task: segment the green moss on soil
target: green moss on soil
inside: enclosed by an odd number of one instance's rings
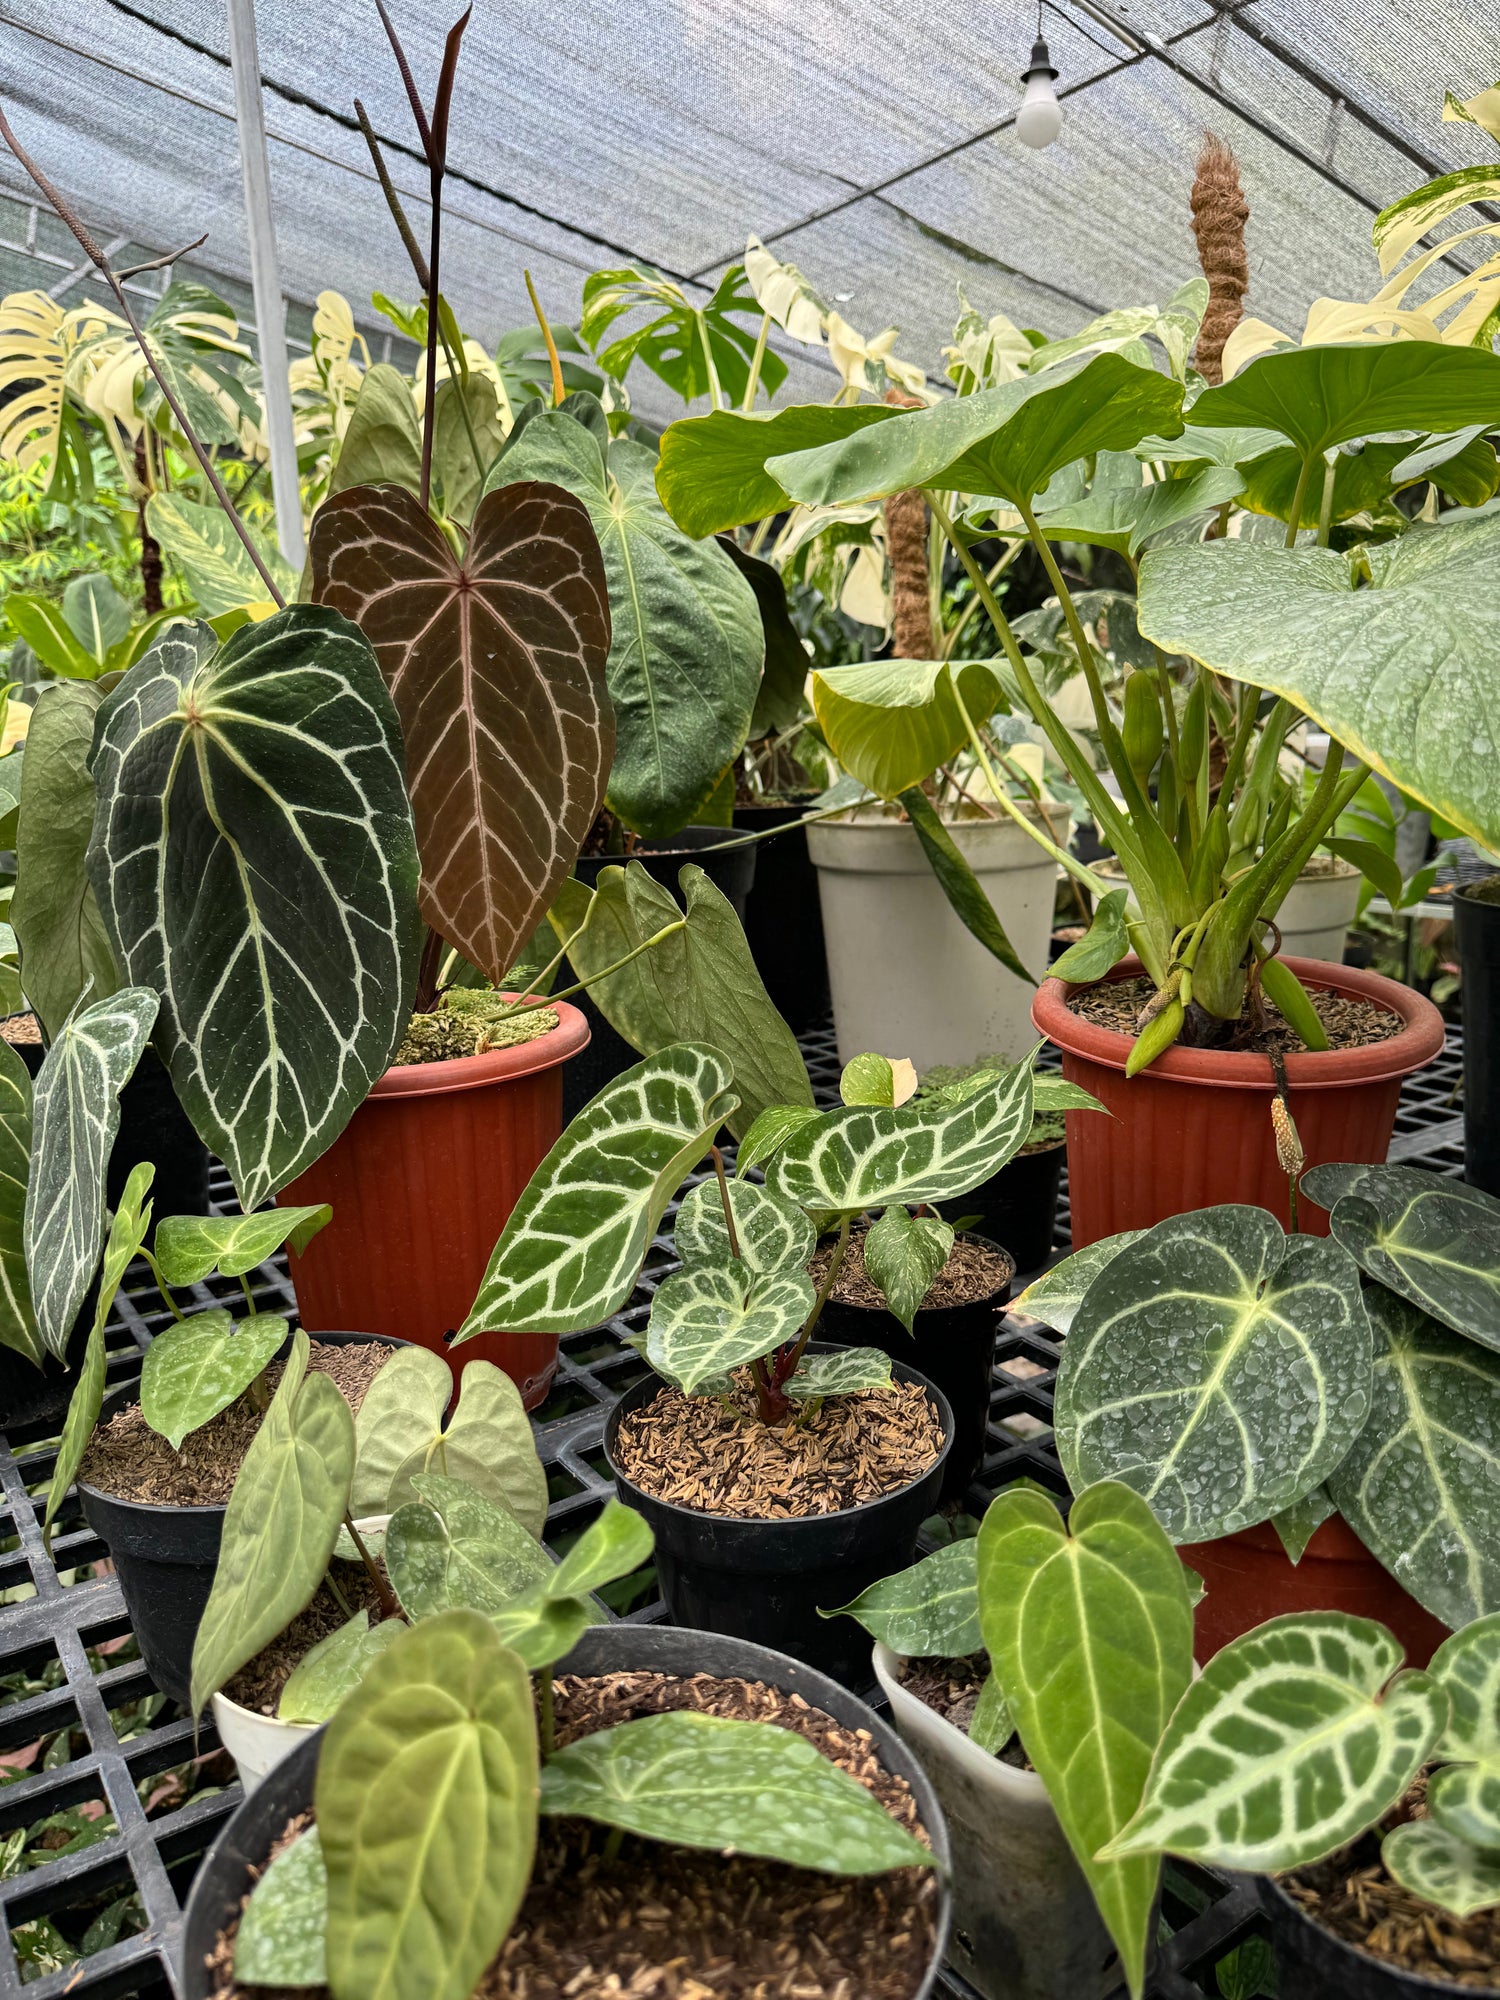
[[[436,1010],[426,1014],[414,1014],[393,1062],[398,1066],[453,1060],[498,1049],[523,1045],[542,1036],[559,1024],[555,1010],[528,1011],[513,1018],[512,1005],[491,989],[453,988],[444,994]]]

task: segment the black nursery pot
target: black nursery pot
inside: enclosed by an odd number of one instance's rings
[[[658,1581],[673,1624],[771,1647],[851,1686],[867,1685],[871,1675],[869,1638],[852,1619],[823,1619],[818,1611],[843,1606],[880,1578],[910,1565],[920,1524],[936,1507],[954,1437],[954,1415],[946,1396],[926,1377],[899,1360],[891,1370],[896,1380],[921,1384],[936,1405],[946,1440],[938,1461],[923,1477],[891,1494],[838,1513],[787,1519],[746,1518],[704,1513],[648,1495],[630,1481],[617,1464],[616,1442],[621,1419],[653,1398],[664,1384],[653,1373],[624,1393],[605,1425],[604,1448],[621,1500],[641,1513],[653,1529]],[[809,1353],[830,1353],[837,1343],[812,1342]]]
[[[965,1196],[937,1204],[938,1212],[950,1223],[966,1215],[979,1217],[976,1227],[983,1237],[1004,1248],[1021,1274],[1038,1270],[1051,1255],[1066,1145],[1063,1141],[1033,1153],[1019,1153],[1001,1170]]]
[[[1461,966],[1461,999],[1463,1026],[1465,1180],[1487,1193],[1500,1196],[1500,903],[1490,903],[1458,888],[1452,898],[1454,926]]]
[[[1277,1969],[1279,2000],[1377,2000],[1500,2000],[1500,1987],[1475,1988],[1419,1975],[1386,1963],[1346,1943],[1308,1915],[1273,1877],[1255,1877],[1256,1892],[1269,1923]]]
[[[892,1725],[838,1684],[798,1660],[745,1640],[664,1626],[615,1623],[590,1629],[554,1671],[559,1674],[600,1675],[622,1672],[655,1672],[684,1678],[697,1673],[762,1683],[782,1693],[795,1694],[848,1729],[867,1731],[881,1766],[908,1782],[943,1878],[931,1956],[923,1979],[910,2000],[928,2000],[945,1954],[951,1920],[950,1849],[943,1815],[926,1773]],[[180,1970],[181,2000],[211,2000],[217,1988],[206,1962],[263,1870],[271,1847],[293,1817],[312,1807],[322,1730],[281,1760],[226,1823],[194,1879],[185,1915]]]
[[[753,851],[758,857],[743,919],[752,955],[772,1002],[796,1035],[823,1023],[832,1007],[817,875],[809,854],[806,827],[798,824],[813,803],[811,793],[801,803],[737,805],[734,810],[735,829],[760,834],[779,826],[789,830],[761,840]]]
[[[640,842],[629,859],[639,861],[653,879],[678,896],[680,869],[690,861],[702,866],[710,881],[728,898],[743,923],[756,869],[756,847],[748,846],[710,854],[701,852],[735,838],[733,828],[689,826],[658,842]],[[588,1044],[563,1067],[563,1120],[564,1126],[614,1079],[642,1058],[606,1021],[586,991],[576,995],[573,1002],[585,1016],[591,1032]],[[626,857],[606,854],[580,857],[573,872],[592,891],[604,867],[627,865]],[[577,975],[570,971],[565,983],[572,984]]]
[[[850,1304],[829,1296],[819,1323],[840,1344],[878,1347],[899,1363],[916,1363],[923,1377],[942,1394],[952,1411],[951,1447],[945,1461],[938,1504],[960,1501],[983,1460],[990,1404],[995,1341],[1014,1274],[1013,1269],[988,1297],[959,1306],[918,1310],[911,1335],[888,1308]],[[1008,1247],[983,1235],[966,1233],[962,1239],[1008,1256]]]

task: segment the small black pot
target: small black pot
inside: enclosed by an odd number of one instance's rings
[[[923,1385],[936,1404],[947,1442],[938,1461],[922,1478],[888,1496],[834,1514],[785,1519],[741,1518],[709,1514],[654,1498],[635,1486],[618,1466],[615,1447],[621,1418],[649,1401],[664,1386],[653,1373],[626,1392],[611,1412],[603,1445],[621,1500],[643,1514],[655,1534],[655,1559],[662,1596],[673,1624],[774,1647],[851,1686],[867,1686],[871,1676],[869,1638],[852,1619],[822,1619],[818,1611],[845,1605],[875,1581],[912,1563],[920,1524],[936,1507],[954,1437],[954,1415],[945,1395],[909,1365],[893,1363],[894,1378]],[[829,1352],[834,1343],[812,1342],[809,1353]]]
[[[908,1781],[937,1863],[945,1872],[933,1948],[926,1974],[911,2000],[928,2000],[947,1948],[952,1902],[946,1879],[950,1864],[949,1842],[941,1809],[924,1770],[891,1724],[842,1687],[797,1660],[744,1640],[663,1626],[613,1623],[589,1630],[555,1670],[559,1674],[597,1675],[646,1671],[686,1677],[696,1673],[759,1682],[784,1693],[796,1694],[847,1728],[867,1731],[882,1767]],[[217,1989],[206,1965],[223,1931],[237,1916],[273,1845],[291,1818],[312,1806],[322,1730],[284,1758],[235,1812],[214,1843],[194,1879],[186,1910],[179,1971],[182,2000],[210,2000]]]
[[[1020,1274],[1038,1270],[1051,1255],[1062,1173],[1066,1157],[1065,1141],[1037,1152],[1018,1154],[1000,1171],[962,1197],[936,1204],[939,1212],[950,1223],[966,1215],[979,1217],[975,1226],[982,1236],[1005,1249]]]
[[[754,850],[758,857],[743,919],[752,954],[772,1002],[796,1035],[821,1024],[829,1014],[831,1002],[817,873],[809,856],[806,827],[797,824],[812,804],[812,794],[801,803],[737,805],[734,810],[735,829],[760,834],[783,825],[790,830],[760,841]]]
[[[748,846],[708,855],[701,852],[735,838],[733,828],[690,826],[658,842],[640,842],[630,859],[639,861],[653,879],[678,897],[680,869],[689,862],[698,862],[712,883],[728,898],[743,923],[756,868],[756,847]],[[614,1079],[642,1058],[607,1022],[585,990],[572,999],[590,1025],[590,1042],[563,1067],[563,1118],[564,1126]],[[580,856],[573,873],[592,891],[604,867],[627,865],[625,857],[606,855]],[[578,975],[566,967],[558,987],[572,985]]]
[[[946,1460],[939,1505],[961,1500],[983,1459],[991,1397],[995,1341],[1014,1274],[1014,1267],[990,1296],[961,1306],[918,1310],[911,1335],[888,1308],[851,1304],[829,1297],[819,1323],[839,1344],[877,1347],[899,1362],[916,1363],[926,1380],[942,1393],[953,1413],[952,1444]],[[1007,1254],[1000,1243],[978,1234],[966,1234],[964,1240]]]
[[[137,1502],[104,1492],[79,1478],[76,1489],[88,1527],[107,1545],[119,1578],[129,1620],[147,1669],[158,1690],[185,1709],[190,1701],[191,1662],[197,1631],[214,1582],[227,1503],[168,1505]],[[377,1344],[396,1347],[410,1344],[387,1336],[321,1331],[312,1337],[323,1344]],[[102,1404],[100,1423],[139,1400],[138,1382],[111,1391]],[[285,1359],[286,1343],[277,1354]]]
[[[1483,902],[1459,887],[1452,897],[1454,926],[1461,967],[1461,1000],[1463,1024],[1465,1179],[1488,1194],[1500,1195],[1500,903]]]
[[[1500,2000],[1500,1988],[1477,1989],[1404,1971],[1345,1943],[1307,1914],[1272,1877],[1255,1877],[1256,1892],[1269,1922],[1277,1969],[1279,2000],[1398,2000]]]

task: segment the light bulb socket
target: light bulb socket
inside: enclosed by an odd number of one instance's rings
[[[1034,42],[1028,69],[1022,73],[1021,81],[1028,82],[1039,75],[1054,80],[1060,72],[1052,65],[1047,41],[1039,36]]]

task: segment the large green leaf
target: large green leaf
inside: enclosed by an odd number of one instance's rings
[[[347,1503],[354,1458],[354,1428],[349,1406],[329,1376],[308,1372],[309,1341],[299,1328],[272,1402],[241,1464],[225,1514],[218,1565],[193,1649],[190,1702],[194,1714],[310,1602],[326,1572]]]
[[[42,689],[32,716],[21,772],[20,807],[16,839],[16,884],[9,915],[20,948],[23,989],[49,1036],[55,1036],[87,986],[96,1001],[113,993],[121,983],[85,864],[94,811],[94,785],[87,769],[96,713],[104,695],[93,682],[70,682]]]
[[[820,1610],[821,1617],[851,1615],[875,1638],[903,1657],[961,1658],[977,1652],[982,1644],[977,1577],[977,1542],[972,1538],[955,1541],[902,1572],[880,1579],[838,1610]]]
[[[277,1707],[277,1719],[290,1723],[317,1724],[328,1720],[374,1659],[401,1631],[401,1621],[390,1617],[371,1627],[368,1610],[360,1609],[346,1623],[305,1653],[285,1682]]]
[[[732,535],[722,535],[717,540],[754,591],[760,612],[765,646],[765,663],[749,730],[751,741],[792,731],[805,718],[807,707],[806,682],[810,664],[807,648],[792,618],[783,574],[767,561],[740,548]]]
[[[31,1148],[33,1113],[32,1077],[14,1048],[0,1037],[0,1347],[13,1349],[40,1365],[44,1354],[33,1307],[24,1249],[24,1215]]]
[[[387,483],[402,487],[414,494],[419,490],[421,466],[421,427],[410,385],[401,371],[385,363],[377,363],[366,372],[329,481],[329,498],[351,488]]]
[[[1099,1239],[1059,1262],[1024,1290],[1014,1301],[1015,1309],[1064,1334],[1069,1333],[1092,1283],[1122,1252],[1148,1232],[1141,1230],[1129,1230]]]
[[[458,1606],[492,1615],[535,1587],[545,1587],[553,1572],[553,1559],[511,1512],[458,1480],[436,1473],[419,1474],[413,1485],[421,1498],[403,1505],[390,1517],[383,1550],[391,1583],[407,1616],[415,1621]]]
[[[328,1148],[389,1062],[408,1022],[419,947],[416,852],[397,716],[367,642],[337,612],[298,603],[259,624],[243,626],[220,648],[208,626],[174,626],[130,672],[100,710],[92,763],[99,798],[88,867],[111,943],[126,977],[161,997],[156,1046],[201,1137],[229,1168],[243,1211],[251,1212]]]
[[[896,415],[895,409],[878,403],[854,406],[796,405],[772,412],[743,413],[724,411],[679,420],[664,431],[655,483],[663,505],[684,532],[696,539],[762,519],[787,507],[787,494],[766,469],[766,459],[833,443]]]
[[[791,1270],[762,1277],[735,1260],[721,1266],[702,1265],[668,1277],[654,1292],[644,1356],[656,1372],[691,1396],[741,1365],[760,1359],[795,1337],[811,1315],[816,1295],[811,1279]]]
[[[680,1043],[661,1051],[619,1076],[574,1119],[531,1178],[496,1245],[474,1306],[458,1333],[459,1340],[486,1330],[576,1331],[599,1324],[626,1303],[669,1201],[686,1173],[704,1156],[718,1127],[737,1105],[730,1069],[713,1048]]]
[[[924,782],[968,743],[968,732],[955,697],[955,686],[975,727],[988,718],[1003,698],[1000,683],[991,667],[982,662],[917,661],[894,658],[820,670],[813,675],[813,705],[824,738],[841,766],[871,791],[889,800]]]
[[[175,493],[153,493],[146,503],[147,528],[163,550],[177,561],[199,610],[209,619],[246,607],[266,605],[272,601],[265,582],[245,548],[239,534],[218,504],[202,504]],[[257,547],[286,599],[296,595],[297,575],[272,548],[257,539]]]
[[[253,1890],[241,1918],[234,1945],[234,1972],[236,1980],[247,1985],[322,1987],[326,1982],[325,1934],[327,1918],[327,1881],[318,1830],[311,1826],[272,1860]]]
[[[1068,1335],[1056,1384],[1055,1421],[1059,1454],[1075,1492],[1104,1478],[1121,1480],[1143,1496],[1174,1541],[1212,1540],[1268,1519],[1318,1485],[1343,1459],[1363,1427],[1370,1406],[1371,1342],[1357,1268],[1346,1252],[1324,1238],[1287,1237],[1266,1210],[1227,1205],[1171,1218],[1125,1249],[1093,1283]]]
[[[804,1269],[817,1248],[814,1227],[801,1210],[757,1183],[737,1180],[727,1183],[728,1201],[734,1218],[738,1255],[753,1274],[770,1276],[791,1269]],[[674,1227],[674,1245],[684,1268],[726,1265],[733,1255],[718,1179],[708,1179],[689,1191],[680,1205]]]
[[[1272,1619],[1215,1653],[1177,1707],[1156,1752],[1140,1811],[1105,1851],[1116,1856],[1173,1852],[1212,1866],[1255,1872],[1281,1871],[1311,1863],[1345,1845],[1398,1801],[1435,1746],[1446,1721],[1447,1701],[1438,1683],[1425,1672],[1396,1673],[1404,1655],[1396,1639],[1380,1624],[1334,1612],[1308,1612]]]
[[[539,1538],[545,1521],[547,1502],[546,1477],[519,1391],[512,1378],[488,1361],[472,1360],[462,1368],[457,1404],[445,1427],[432,1422],[413,1438],[410,1425],[402,1425],[400,1434],[407,1444],[407,1456],[397,1463],[383,1502],[374,1506],[376,1512],[397,1508],[412,1497],[419,1475],[432,1471],[462,1480],[477,1493],[509,1509],[524,1528]]]
[[[1140,630],[1165,650],[1185,652],[1217,670],[1284,695],[1381,774],[1482,843],[1500,845],[1500,741],[1493,718],[1500,712],[1500,673],[1491,639],[1500,615],[1500,520],[1489,516],[1343,555],[1325,548],[1280,549],[1243,539],[1151,552],[1142,562]],[[1356,588],[1365,567],[1371,583]]]
[[[327,1971],[334,2000],[467,2000],[508,1932],[529,1880],[536,1831],[537,1753],[530,1681],[519,1660],[502,1645],[488,1619],[459,1608],[411,1627],[388,1645],[328,1725],[317,1770],[315,1804],[328,1878]]]
[[[1444,1324],[1487,1347],[1500,1349],[1500,1201],[1445,1177],[1400,1168],[1378,1167],[1365,1170],[1355,1190],[1337,1199],[1331,1214],[1331,1232],[1370,1276]]]
[[[153,1248],[163,1278],[170,1287],[186,1287],[199,1283],[216,1271],[224,1277],[239,1277],[265,1262],[285,1243],[299,1256],[317,1233],[331,1220],[332,1207],[324,1205],[282,1206],[251,1215],[164,1217],[158,1225]]]
[[[613,628],[606,678],[618,729],[607,803],[630,826],[649,837],[669,834],[687,823],[743,747],[757,696],[764,655],[761,616],[754,592],[721,548],[685,537],[660,504],[654,487],[655,453],[628,438],[605,444],[594,430],[558,409],[536,415],[489,475],[489,488],[538,479],[566,488],[587,507],[604,556]]]
[[[120,1119],[119,1094],[134,1071],[157,1013],[155,994],[134,985],[97,1002],[81,998],[47,1052],[34,1089],[30,1172],[24,1209],[23,1242],[37,1328],[47,1349],[61,1358],[96,1265],[105,1233],[106,1174]]]
[[[1466,1840],[1450,1832],[1434,1818],[1405,1821],[1385,1836],[1380,1855],[1387,1872],[1404,1888],[1462,1920],[1478,1911],[1500,1903],[1500,1857],[1480,1852]]]
[[[179,1451],[184,1438],[226,1408],[256,1380],[288,1335],[287,1321],[278,1313],[256,1314],[236,1324],[226,1308],[212,1308],[172,1324],[155,1336],[141,1366],[140,1405],[147,1424]]]
[[[901,1867],[933,1865],[930,1850],[899,1826],[871,1792],[824,1756],[811,1742],[791,1730],[682,1710],[640,1718],[581,1738],[550,1756],[542,1771],[541,1809],[549,1814],[580,1815],[664,1842],[768,1857],[796,1866],[844,1876],[874,1874]]]
[[[1453,1629],[1500,1606],[1500,1357],[1438,1325],[1413,1305],[1376,1286],[1365,1293],[1375,1349],[1370,1418],[1356,1443],[1328,1480],[1329,1491],[1345,1520],[1403,1587]]]
[[[1011,1490],[993,1501],[980,1528],[978,1552],[981,1633],[1027,1754],[1040,1778],[1121,1956],[1131,1993],[1139,2000],[1158,1878],[1154,1856],[1105,1861],[1094,1858],[1137,1811],[1156,1744],[1189,1683],[1192,1667],[1192,1617],[1183,1565],[1144,1501],[1121,1485],[1106,1482],[1076,1499],[1066,1528],[1050,1498],[1033,1490]]]

